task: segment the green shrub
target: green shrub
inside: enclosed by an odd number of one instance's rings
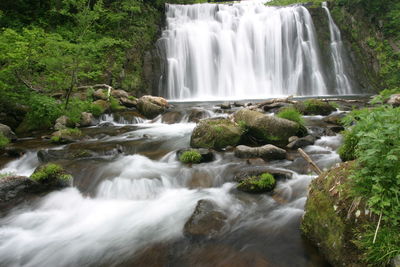
[[[372,99],[371,103],[374,104],[382,104],[386,102],[390,97],[392,94],[396,94],[400,93],[400,87],[396,87],[398,88],[386,89],[381,91],[377,96]]]
[[[201,162],[202,158],[201,154],[196,150],[189,150],[184,152],[180,155],[179,160],[184,163],[199,163]]]
[[[104,113],[105,111],[105,110],[102,106],[95,104],[92,103],[89,107],[87,111],[91,113],[95,116],[97,117]]]
[[[304,121],[300,112],[296,109],[292,107],[287,107],[278,112],[277,117],[285,119],[296,122],[300,125],[304,125]]]
[[[29,102],[30,110],[27,114],[25,119],[29,130],[46,129],[52,127],[56,119],[62,115],[63,113],[62,105],[58,101],[53,98],[47,96],[36,94],[32,94]]]
[[[4,148],[8,143],[9,145],[10,140],[7,138],[1,133],[0,134],[0,149]]]
[[[110,97],[110,108],[112,111],[116,111],[124,109],[125,107],[120,105],[119,101],[113,97]]]
[[[369,263],[375,265],[386,265],[392,256],[399,254],[399,250],[400,200],[400,133],[399,129],[400,121],[400,108],[395,108],[387,106],[382,106],[377,108],[354,111],[347,116],[344,120],[346,126],[353,125],[344,134],[344,143],[340,150],[346,157],[357,159],[357,167],[350,176],[351,182],[351,192],[354,197],[361,197],[367,202],[368,208],[373,213],[382,217],[381,230],[379,230],[376,243],[372,243],[375,235],[376,222],[368,226],[365,232],[360,234],[360,239],[354,242],[365,252],[365,260]]]
[[[59,179],[60,180],[69,180],[73,177],[70,175],[65,173],[64,169],[60,166],[56,164],[50,163],[41,167],[33,173],[30,177],[33,180],[37,182],[47,182]]]

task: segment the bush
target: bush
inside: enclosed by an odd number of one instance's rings
[[[400,192],[400,133],[399,129],[400,121],[400,108],[394,108],[386,106],[382,106],[374,109],[366,109],[354,111],[347,116],[344,121],[347,126],[354,124],[350,129],[345,132],[345,138],[344,143],[340,150],[345,157],[353,158],[357,158],[357,168],[351,173],[351,193],[356,197],[361,197],[367,202],[368,208],[373,213],[382,217],[381,230],[378,232],[377,241],[374,245],[373,240],[375,234],[376,224],[368,225],[366,231],[360,235],[361,238],[355,242],[365,253],[365,258],[367,262],[376,265],[386,265],[392,256],[399,254],[399,246],[400,204],[399,200]]]
[[[193,164],[200,163],[202,159],[202,158],[201,154],[196,150],[190,150],[182,153],[179,158],[180,161],[187,164],[190,163],[195,163]]]
[[[7,138],[1,133],[0,134],[0,149],[4,148],[8,143],[9,145],[10,140]]]
[[[296,122],[300,125],[304,125],[304,121],[300,112],[296,109],[292,107],[287,107],[278,112],[277,117],[285,119]]]
[[[112,111],[116,111],[124,109],[124,107],[120,105],[119,101],[113,97],[110,97],[110,108]]]
[[[43,182],[47,182],[55,180],[61,180],[66,181],[71,179],[73,177],[70,175],[65,173],[64,169],[60,166],[56,164],[50,163],[43,166],[36,170],[35,171],[30,177],[34,181],[42,183]]]

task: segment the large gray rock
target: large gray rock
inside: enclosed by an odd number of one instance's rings
[[[95,124],[94,119],[94,117],[92,113],[84,112],[81,113],[81,118],[80,123],[79,123],[81,127],[86,127],[91,126]]]
[[[97,90],[93,93],[93,95],[94,99],[99,100],[108,100],[108,97],[106,93],[103,89],[99,89]]]
[[[0,124],[0,132],[3,136],[12,141],[13,141],[17,140],[17,136],[15,134],[11,129],[9,126],[2,124]]]
[[[299,130],[299,125],[295,122],[288,120],[269,115],[266,115],[260,112],[255,111],[247,109],[242,109],[234,114],[235,121],[239,124],[243,126],[248,130],[248,134],[257,139],[261,143],[268,144],[272,144],[280,146],[285,146],[288,142],[288,138],[297,134]]]
[[[217,206],[211,201],[207,200],[199,200],[195,209],[193,213],[189,219],[185,224],[184,229],[184,234],[192,238],[211,238],[220,232],[225,224],[227,217],[221,212],[217,210]]]
[[[304,147],[309,145],[313,145],[315,141],[315,137],[311,135],[308,135],[308,136],[300,138],[298,138],[294,140],[287,145],[287,148],[292,149],[296,149]]]
[[[54,129],[56,130],[60,130],[68,128],[75,127],[75,123],[72,122],[68,116],[62,115],[64,116],[60,116],[55,122]]]
[[[161,97],[158,97],[146,95],[138,99],[137,107],[138,111],[148,119],[152,119],[161,114],[165,112],[169,106],[167,100]]]
[[[208,111],[203,109],[197,108],[195,108],[189,111],[188,120],[190,122],[198,122],[202,119],[209,117]]]
[[[192,147],[197,148],[211,148],[219,150],[225,148],[229,146],[236,146],[239,142],[241,138],[243,132],[241,128],[236,124],[228,119],[222,118],[224,119],[207,119],[201,120],[193,131],[192,134],[190,143]]]
[[[265,160],[276,160],[285,159],[286,157],[286,151],[273,145],[268,144],[263,146],[257,147],[251,147],[243,145],[241,145],[237,146],[234,153],[236,157],[243,158],[262,158]]]
[[[129,94],[126,91],[122,90],[112,90],[111,95],[116,98],[129,98]]]
[[[120,97],[122,98],[119,99],[121,104],[126,107],[131,108],[136,107],[138,102],[137,99],[133,98]]]

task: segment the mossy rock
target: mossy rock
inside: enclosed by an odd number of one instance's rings
[[[66,143],[70,143],[78,140],[81,139],[83,134],[82,133],[79,129],[73,128],[66,128],[68,129],[63,129],[55,132],[53,133],[51,138],[51,142],[56,143],[64,144]]]
[[[191,147],[198,148],[211,148],[219,150],[227,147],[228,146],[236,146],[239,142],[243,133],[242,129],[237,124],[233,122],[228,119],[204,119],[206,120],[201,120],[194,130],[193,130],[190,143]]]
[[[370,220],[365,203],[361,200],[354,199],[351,195],[349,190],[350,182],[348,178],[351,172],[356,166],[355,161],[343,163],[337,167],[325,172],[311,182],[309,193],[305,208],[305,214],[301,226],[304,236],[315,244],[333,266],[367,266],[362,260],[362,254],[354,244],[353,242],[357,237],[357,232],[362,230],[363,225]]]
[[[66,173],[64,169],[60,166],[56,164],[52,163],[51,163],[38,167],[30,177],[30,179],[38,183],[43,184],[58,184],[62,185],[63,184],[67,184],[71,181],[72,177],[71,175]]]
[[[101,111],[100,113],[102,113],[110,109],[110,103],[108,101],[104,100],[97,100],[92,103],[92,104],[96,106],[100,107]]]
[[[247,109],[242,109],[234,114],[235,121],[239,124],[246,129],[246,134],[259,141],[259,144],[271,144],[283,147],[288,144],[288,138],[295,135],[299,133],[300,126],[298,123],[285,119],[263,114],[263,113]]]
[[[161,97],[147,96],[143,96],[138,100],[137,104],[137,108],[140,113],[144,116],[149,119],[152,119],[166,111],[169,105],[167,101],[163,98]]]
[[[328,102],[323,101],[318,99],[309,99],[302,102],[299,102],[295,104],[295,108],[301,113],[305,115],[323,115],[325,116],[330,114],[334,111],[336,111],[336,109],[333,105]]]
[[[245,179],[238,184],[237,189],[244,192],[253,193],[262,193],[271,191],[275,188],[276,184],[276,181],[273,175],[269,173],[263,173],[262,175],[249,177]]]

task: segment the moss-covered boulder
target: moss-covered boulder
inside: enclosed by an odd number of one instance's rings
[[[295,122],[285,119],[263,114],[263,113],[247,109],[242,109],[234,114],[234,118],[237,123],[241,125],[241,127],[245,128],[247,132],[246,135],[250,135],[252,139],[256,139],[262,144],[273,144],[279,146],[286,146],[288,142],[288,138],[297,134],[299,130],[299,124]]]
[[[309,99],[302,102],[299,102],[295,104],[295,108],[301,113],[305,115],[324,115],[324,116],[328,115],[334,111],[336,111],[336,109],[333,105],[326,101],[324,101],[317,99]]]
[[[161,114],[165,112],[169,106],[167,100],[161,97],[158,97],[146,95],[138,99],[137,106],[138,111],[148,119],[152,119]]]
[[[273,175],[269,173],[263,173],[262,175],[249,177],[243,180],[238,184],[237,189],[244,192],[253,193],[262,193],[271,191],[275,188],[276,184],[276,181]]]
[[[313,242],[320,250],[329,262],[334,266],[367,266],[362,260],[362,254],[354,244],[353,241],[357,239],[357,232],[362,232],[364,223],[373,218],[361,199],[356,199],[349,194],[349,186],[350,182],[348,178],[351,172],[356,166],[355,161],[343,163],[339,166],[321,174],[319,177],[312,181],[305,208],[305,212],[301,227],[305,237]]]
[[[201,120],[193,131],[191,137],[190,146],[196,148],[211,148],[219,150],[224,148],[228,146],[236,146],[239,142],[243,133],[243,132],[240,126],[228,119],[205,119]]]
[[[73,128],[67,128],[55,132],[53,133],[51,138],[51,142],[55,143],[59,143],[63,144],[66,143],[70,143],[78,140],[82,138],[83,134],[82,133],[79,129]]]
[[[30,179],[36,182],[41,184],[54,185],[58,185],[62,186],[67,185],[69,184],[72,178],[72,176],[65,171],[62,167],[58,165],[53,163],[50,163],[45,165],[38,167],[30,177]]]
[[[214,155],[212,151],[208,149],[201,148],[199,149],[182,149],[177,151],[177,159],[183,163],[190,164],[195,163],[193,164],[199,163],[210,162],[214,159]]]
[[[100,89],[96,90],[93,94],[93,97],[97,100],[108,100],[108,96],[106,91],[102,89]]]
[[[101,114],[110,109],[110,103],[108,101],[104,100],[100,100],[102,99],[98,100],[97,100],[93,102],[93,105],[98,109],[97,113],[100,114]]]

